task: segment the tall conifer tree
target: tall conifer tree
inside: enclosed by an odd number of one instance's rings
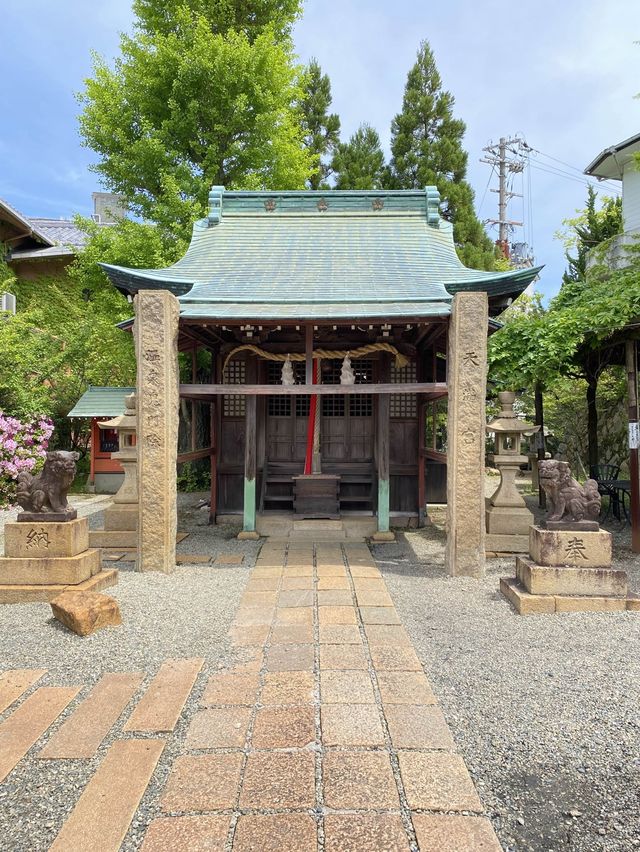
[[[462,146],[462,139],[466,128],[464,122],[453,117],[454,96],[443,89],[441,77],[437,69],[433,53],[426,40],[420,46],[415,64],[409,72],[404,94],[402,111],[392,120],[391,156],[389,183],[392,188],[422,188],[428,185],[437,185],[443,202],[442,216],[453,223],[455,243],[461,260],[469,267],[492,269],[495,258],[495,250],[474,211],[472,190],[466,179],[467,155]]]
[[[313,190],[327,188],[327,179],[331,173],[331,159],[339,142],[340,128],[339,115],[328,112],[332,102],[330,81],[328,75],[322,73],[322,69],[316,59],[312,58],[307,69],[307,80],[301,106],[304,143],[308,151],[313,155],[315,162],[315,169],[308,181],[309,188]]]
[[[333,161],[333,168],[336,178],[335,188],[359,190],[378,189],[383,186],[384,168],[384,157],[378,134],[369,124],[362,124],[351,137],[348,143],[342,143],[338,145]]]

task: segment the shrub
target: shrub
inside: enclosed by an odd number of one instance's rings
[[[42,468],[53,429],[53,424],[50,418],[43,416],[19,420],[0,411],[0,508],[8,508],[14,503],[18,475],[24,471],[36,473]]]

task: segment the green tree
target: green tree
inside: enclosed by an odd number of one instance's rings
[[[108,188],[123,196],[133,212],[186,238],[194,220],[205,213],[209,188],[213,184],[252,189],[268,186],[302,189],[312,170],[311,156],[303,144],[299,109],[295,106],[303,97],[300,70],[294,65],[292,44],[287,32],[299,4],[267,2],[260,4],[264,17],[263,25],[255,26],[255,15],[246,14],[247,4],[198,0],[178,6],[158,0],[138,0],[134,36],[121,35],[120,55],[112,69],[102,58],[94,57],[94,73],[80,98],[83,107],[79,128],[85,144],[100,155],[95,168]],[[267,22],[267,10],[279,10],[278,23]],[[252,23],[238,30],[225,28],[241,19]]]
[[[382,151],[378,134],[369,124],[362,124],[351,137],[348,143],[340,143],[337,147],[332,166],[336,177],[335,188],[356,190],[377,189],[383,187],[384,177],[384,155]]]
[[[454,96],[442,88],[442,82],[430,45],[424,40],[419,49],[416,62],[409,72],[404,93],[402,111],[393,118],[391,130],[391,158],[388,181],[392,188],[421,188],[428,185],[437,185],[443,201],[442,215],[453,223],[455,243],[461,260],[469,267],[492,269],[496,251],[475,213],[473,191],[466,180],[467,154],[461,146],[466,124],[453,116]]]
[[[332,171],[331,159],[339,142],[340,128],[339,115],[328,112],[332,102],[330,81],[328,75],[322,73],[322,69],[316,59],[312,58],[307,68],[305,90],[301,104],[302,124],[305,146],[314,159],[314,170],[308,180],[309,189],[315,190],[328,188],[327,179]]]

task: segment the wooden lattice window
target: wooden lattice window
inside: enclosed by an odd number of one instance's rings
[[[390,397],[390,417],[400,419],[410,419],[417,417],[417,400],[415,394],[392,394]],[[416,363],[414,361],[409,363],[404,367],[399,368],[392,365],[391,370],[390,379],[391,383],[412,383],[417,381]]]
[[[223,380],[223,384],[246,384],[246,365],[244,361],[238,360],[232,360],[227,365],[224,371]],[[223,416],[228,417],[245,417],[245,397],[237,395],[225,395],[223,397]]]

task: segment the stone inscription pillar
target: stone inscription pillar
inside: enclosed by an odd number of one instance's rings
[[[448,342],[448,437],[447,476],[447,537],[445,561],[448,574],[476,577],[484,576],[485,556],[485,496],[484,492],[486,365],[488,322],[488,299],[485,293],[461,293],[454,295]]]
[[[137,432],[139,511],[138,516],[138,570],[171,573],[175,568],[177,506],[176,477],[179,394],[179,380],[177,350],[179,307],[178,299],[167,290],[141,291],[134,299],[136,317],[134,328],[137,364]]]

